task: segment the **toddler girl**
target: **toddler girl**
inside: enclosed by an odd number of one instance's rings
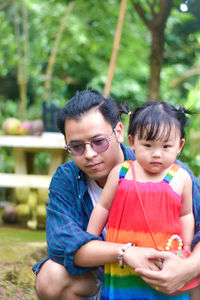
[[[177,109],[168,103],[151,101],[138,108],[130,116],[128,135],[128,140],[135,153],[136,161],[126,161],[121,165],[116,166],[110,173],[102,194],[92,213],[88,226],[87,231],[96,235],[100,235],[108,219],[106,241],[125,244],[121,251],[116,263],[105,265],[104,274],[104,285],[102,299],[118,300],[123,299],[129,300],[138,299],[174,299],[181,300],[190,298],[188,292],[181,293],[176,295],[164,295],[144,282],[133,269],[124,265],[123,258],[128,248],[133,246],[150,247],[162,251],[174,250],[177,255],[188,255],[191,248],[191,243],[194,233],[194,221],[192,207],[192,182],[189,174],[176,163],[176,158],[180,153],[185,143],[184,134],[184,128],[188,121],[186,114],[191,113],[182,107]],[[162,268],[161,260],[157,265]]]

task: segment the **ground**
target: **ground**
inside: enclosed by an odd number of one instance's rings
[[[35,276],[32,271],[32,266],[41,259],[46,256],[46,250],[45,231],[39,230],[35,231],[31,231],[19,226],[13,225],[6,226],[1,224],[0,227],[0,297],[1,300],[36,300],[38,299],[35,292]]]

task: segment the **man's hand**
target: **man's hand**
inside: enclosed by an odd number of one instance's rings
[[[136,267],[135,270],[141,277],[143,280],[154,288],[158,289],[162,292],[167,294],[171,294],[177,291],[185,285],[185,283],[192,279],[192,274],[190,274],[191,265],[190,258],[183,259],[172,253],[168,252],[160,252],[155,250],[155,252],[150,252],[146,253],[146,258],[150,260],[159,260],[163,261],[162,269],[158,271],[152,270],[150,268],[140,267]]]
[[[150,260],[148,254],[149,255],[152,256],[156,255],[157,251],[154,249],[139,247],[131,247],[127,249],[124,255],[124,260],[126,264],[130,267],[134,269],[136,268],[140,268],[141,270],[145,269],[146,270],[159,271],[161,267],[160,260],[159,258],[151,259]]]

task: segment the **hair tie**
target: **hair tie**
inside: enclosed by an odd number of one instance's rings
[[[186,113],[189,113],[189,111],[187,111],[184,107],[180,106],[182,107],[179,107],[177,116],[183,126],[187,125],[189,121],[189,120],[186,115]]]
[[[185,108],[181,106],[180,108],[179,106],[178,113],[177,115],[179,120],[184,120],[186,116],[185,113]]]
[[[186,115],[185,114],[185,108],[181,106],[182,107],[179,107],[178,111],[182,114]]]

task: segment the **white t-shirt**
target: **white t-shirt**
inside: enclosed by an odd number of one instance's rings
[[[93,205],[94,206],[95,206],[98,200],[99,199],[102,192],[102,188],[100,188],[94,180],[88,177],[87,178],[88,192],[91,198]],[[106,226],[105,226],[102,232],[102,236],[105,241],[106,238]]]

